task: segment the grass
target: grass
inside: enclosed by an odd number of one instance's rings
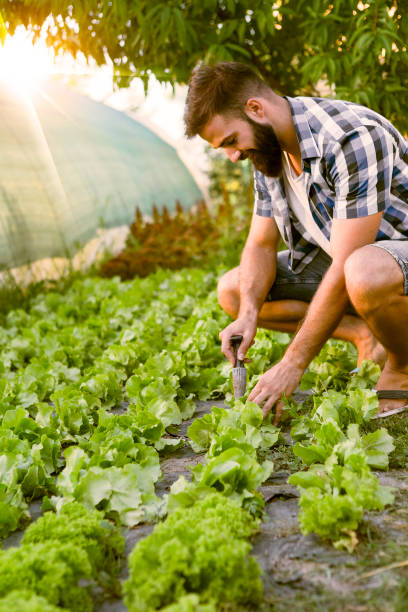
[[[264,460],[267,459],[273,461],[274,465],[274,472],[284,471],[295,472],[304,469],[304,466],[300,458],[296,457],[293,452],[293,446],[284,442],[280,443],[264,453],[260,453],[260,459]]]
[[[382,427],[386,428],[388,432],[393,438],[395,447],[389,457],[389,463],[390,469],[406,469],[408,466],[408,418],[407,413],[403,413],[405,416],[397,415],[381,420],[372,421],[366,425],[365,424],[364,430],[370,432]]]
[[[394,440],[395,449],[390,456],[390,469],[408,468],[408,419],[405,412],[405,418],[398,415],[394,417],[390,417],[383,423]]]

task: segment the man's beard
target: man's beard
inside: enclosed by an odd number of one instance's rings
[[[245,150],[242,159],[248,157],[257,170],[263,174],[270,177],[279,177],[282,173],[282,151],[274,130],[271,126],[259,124],[248,117],[245,119],[252,126],[254,139],[254,148]]]

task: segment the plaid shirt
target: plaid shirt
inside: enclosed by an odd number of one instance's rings
[[[308,97],[288,98],[300,148],[302,168],[307,178],[307,189],[310,207],[314,220],[325,236],[330,240],[332,219],[358,218],[384,211],[376,240],[393,239],[408,240],[408,144],[388,120],[368,108],[346,101]],[[274,217],[282,237],[290,251],[290,267],[296,273],[301,272],[306,265],[312,261],[319,249],[316,242],[304,228],[290,209],[285,195],[283,179],[268,177],[254,169],[255,213],[265,217]]]

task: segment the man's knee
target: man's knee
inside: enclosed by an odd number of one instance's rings
[[[238,276],[239,272],[239,268],[234,268],[223,275],[219,280],[217,290],[219,304],[228,314],[234,318],[237,316],[239,308],[239,280]]]
[[[346,286],[350,299],[357,311],[361,314],[368,314],[377,310],[383,306],[386,300],[398,291],[400,279],[398,271],[394,266],[398,266],[392,256],[382,249],[368,245],[355,250],[346,260],[344,269]]]

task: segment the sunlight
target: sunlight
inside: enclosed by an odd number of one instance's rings
[[[69,53],[64,52],[56,54],[53,48],[46,45],[44,31],[33,45],[32,34],[20,25],[13,36],[7,35],[3,47],[0,43],[0,82],[17,91],[22,95],[26,95],[35,89],[40,89],[43,81],[52,76],[56,76],[66,84],[74,84],[79,80],[83,79],[86,84],[85,93],[96,99],[102,99],[110,92],[112,83],[113,70],[111,65],[98,67],[92,58],[87,59],[80,51],[75,58]]]
[[[32,36],[22,27],[18,28],[13,36],[7,35],[5,41],[4,46],[0,45],[0,79],[11,87],[27,92],[37,87],[43,80],[54,72],[54,50],[48,47],[43,39],[38,40],[34,45],[32,42]]]

